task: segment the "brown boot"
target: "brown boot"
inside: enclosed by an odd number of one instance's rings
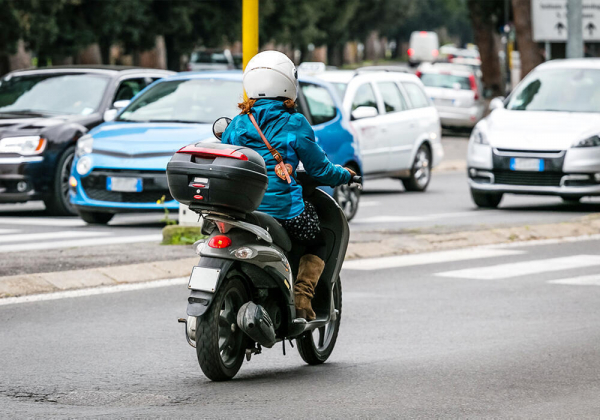
[[[295,302],[297,317],[306,319],[308,321],[314,320],[316,316],[311,306],[311,300],[314,295],[314,291],[320,277],[324,269],[325,265],[324,261],[315,255],[307,254],[300,259],[299,270],[294,286]]]

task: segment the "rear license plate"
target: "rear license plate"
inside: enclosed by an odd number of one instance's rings
[[[189,289],[209,292],[214,293],[220,273],[220,269],[215,269],[200,267],[194,267],[190,276],[188,287]]]
[[[143,188],[142,178],[120,177],[107,177],[106,184],[106,188],[108,191],[127,192],[141,192]]]
[[[530,171],[539,172],[544,171],[544,167],[545,167],[543,159],[519,158],[510,158],[510,169],[514,171]]]

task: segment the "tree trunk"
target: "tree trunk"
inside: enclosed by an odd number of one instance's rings
[[[479,4],[479,0],[472,0],[468,2],[473,26],[474,39],[479,49],[482,65],[481,63],[482,76],[484,87],[490,91],[493,96],[499,96],[504,94],[502,87],[502,78],[496,38],[495,26],[489,16],[484,16]]]
[[[166,61],[168,70],[177,71],[177,72],[181,71],[181,65],[180,60],[181,56],[180,52],[176,50],[174,38],[168,35],[165,35],[164,38],[166,54]]]
[[[327,44],[327,64],[331,66],[338,66],[336,67],[342,66],[343,62],[343,45],[337,44],[338,43]]]
[[[99,45],[102,63],[106,65],[111,64],[110,62],[110,58],[111,42],[102,39],[99,41]]]
[[[512,0],[515,29],[516,27],[517,45],[520,53],[521,65],[521,77],[525,76],[538,65],[543,62],[543,58],[539,44],[533,40],[531,16],[531,0]]]

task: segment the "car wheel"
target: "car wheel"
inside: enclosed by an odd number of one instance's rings
[[[339,205],[343,211],[348,221],[352,220],[356,214],[359,206],[360,194],[360,190],[358,186],[343,185],[335,187],[333,195],[334,198]],[[357,168],[353,166],[347,166],[351,169],[358,173]]]
[[[422,192],[426,190],[431,178],[431,152],[428,146],[424,144],[420,146],[414,159],[409,178],[401,180],[404,186],[407,191],[413,191]]]
[[[87,211],[83,210],[79,210],[79,215],[86,223],[91,224],[106,224],[114,217],[114,213],[96,212]]]
[[[503,197],[503,193],[489,193],[476,191],[471,188],[471,195],[474,202],[478,207],[483,208],[497,208],[499,205]]]
[[[72,146],[67,148],[58,160],[51,191],[49,196],[44,199],[44,203],[46,207],[47,212],[56,216],[70,216],[78,214],[70,201],[69,182],[74,155],[75,147]]]
[[[578,196],[561,196],[561,198],[565,204],[573,204],[571,205],[579,204],[581,199],[584,197]]]

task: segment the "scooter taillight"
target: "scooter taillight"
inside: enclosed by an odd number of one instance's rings
[[[208,241],[208,246],[212,248],[220,249],[229,247],[232,243],[231,239],[229,237],[222,235],[218,235],[213,237]]]

